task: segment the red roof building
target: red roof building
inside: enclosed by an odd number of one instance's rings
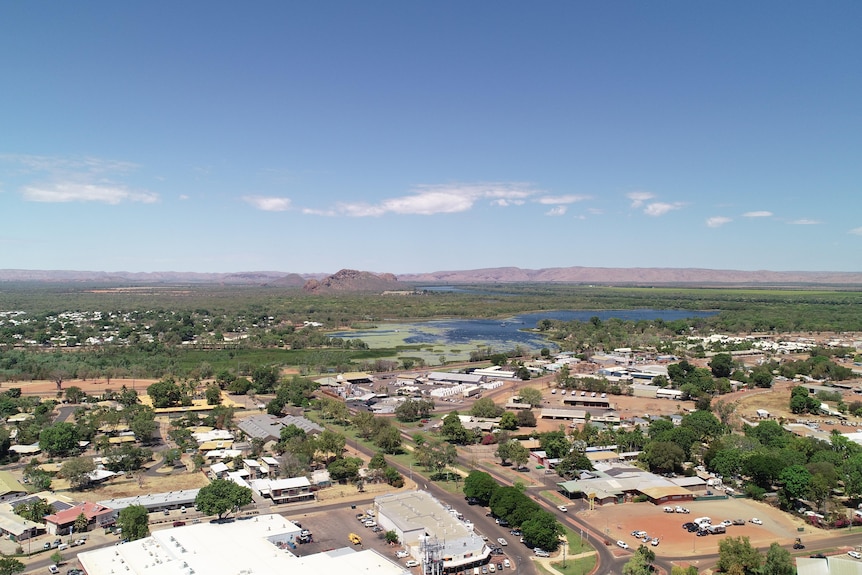
[[[116,522],[116,515],[113,509],[91,502],[85,502],[44,517],[47,533],[54,535],[64,535],[71,534],[74,529],[76,520],[82,513],[88,520],[87,531],[100,527],[111,525]]]

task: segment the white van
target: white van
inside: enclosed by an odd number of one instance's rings
[[[473,571],[473,575],[480,575],[480,569],[478,567],[474,567]]]
[[[711,524],[711,518],[707,517],[702,517],[698,518],[696,518],[693,522],[699,526],[702,527],[705,525],[707,525]]]

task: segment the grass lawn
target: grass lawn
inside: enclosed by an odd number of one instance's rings
[[[579,533],[565,526],[565,533],[568,543],[568,550],[567,554],[570,556],[592,551],[595,551],[595,548],[579,535]]]
[[[574,560],[567,559],[563,568],[563,561],[555,561],[551,563],[552,567],[559,572],[565,575],[584,575],[590,572],[595,566],[597,559],[596,555],[589,556]],[[548,575],[552,573],[539,562],[533,562],[539,572]]]

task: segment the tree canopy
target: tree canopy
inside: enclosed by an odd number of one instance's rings
[[[217,479],[200,489],[195,500],[195,506],[198,511],[208,515],[217,515],[219,520],[242,507],[251,503],[253,499],[251,490],[229,480]]]
[[[122,529],[123,536],[131,541],[144,538],[149,536],[149,532],[148,523],[149,519],[146,507],[139,505],[131,505],[122,509],[119,514],[117,522]]]

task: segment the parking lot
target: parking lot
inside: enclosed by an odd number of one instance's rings
[[[792,543],[796,537],[818,538],[823,535],[823,531],[806,525],[801,521],[766,504],[745,499],[728,499],[687,503],[682,504],[690,510],[690,514],[665,513],[662,506],[657,506],[650,503],[630,503],[619,505],[611,505],[580,513],[594,526],[602,531],[613,546],[618,540],[625,542],[633,550],[643,543],[630,534],[634,531],[644,531],[651,537],[659,538],[659,545],[651,548],[658,555],[677,557],[693,553],[718,553],[718,542],[725,536],[747,536],[756,547],[766,547],[774,541],[784,544]],[[746,524],[728,526],[724,535],[699,536],[682,528],[683,523],[690,522],[699,517],[711,517],[713,525],[725,520],[744,519]],[[758,518],[763,525],[751,523],[751,518]],[[796,531],[800,527],[804,528],[803,532]]]

